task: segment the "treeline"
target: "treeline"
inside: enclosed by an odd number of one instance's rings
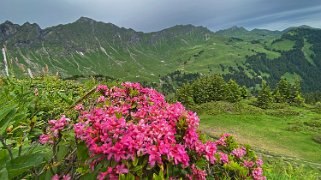
[[[181,102],[186,106],[191,106],[195,104],[200,104],[213,101],[225,101],[234,103],[246,98],[252,96],[245,86],[241,86],[235,81],[231,79],[227,81],[220,75],[214,74],[216,75],[203,76],[190,83],[187,83],[177,90],[175,95],[177,100]],[[271,89],[269,85],[264,81],[262,81],[262,85],[260,90],[256,92],[257,96],[256,100],[254,104],[259,107],[265,109],[270,108],[273,103],[286,103],[290,105],[302,105],[304,101],[301,90],[301,84],[299,80],[292,84],[283,77],[277,84],[275,88]]]
[[[298,80],[293,84],[289,83],[285,78],[282,78],[277,84],[276,88],[272,91],[270,87],[264,80],[262,83],[262,87],[258,94],[257,98],[256,105],[264,109],[271,107],[272,103],[287,103],[290,105],[302,105],[304,102],[304,98],[302,97],[301,86],[300,81]]]
[[[304,93],[304,95],[305,103],[312,104],[314,104],[318,102],[321,102],[321,91],[314,91],[316,92]]]
[[[248,97],[249,95],[248,91],[247,91],[246,87],[242,87],[237,84],[234,80],[229,80],[227,83],[222,76],[215,74],[216,75],[204,76],[197,79],[191,83],[184,84],[182,87],[177,90],[176,95],[177,100],[181,102],[186,106],[190,106],[194,104],[199,104],[214,101],[220,101],[237,102],[244,98]]]

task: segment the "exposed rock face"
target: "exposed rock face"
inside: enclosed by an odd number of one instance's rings
[[[18,29],[20,26],[9,21],[7,21],[2,24],[0,24],[0,41],[4,41],[10,37],[11,36],[15,34],[18,30]]]

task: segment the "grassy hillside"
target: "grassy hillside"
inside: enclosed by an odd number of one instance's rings
[[[199,73],[203,74],[214,73],[222,73],[226,79],[233,78],[239,83],[248,87],[254,87],[261,82],[261,77],[273,85],[282,77],[292,75],[296,76],[303,81],[303,90],[309,92],[318,90],[321,86],[321,81],[318,74],[320,67],[320,43],[319,39],[321,30],[304,27],[292,28],[282,32],[257,29],[249,31],[241,27],[234,27],[214,33],[206,28],[189,25],[179,25],[156,32],[149,33],[137,32],[132,29],[121,28],[110,23],[99,22],[83,17],[74,22],[42,29],[36,24],[26,23],[20,26],[7,21],[0,25],[0,44],[7,47],[9,62],[16,76],[20,77],[27,74],[28,67],[35,74],[40,74],[48,67],[50,74],[58,73],[64,77],[82,75],[86,76],[97,75],[110,76],[122,80],[154,82],[158,83],[164,77],[178,70],[188,73]]]
[[[217,136],[224,132],[228,132],[236,136],[239,141],[246,144],[251,144],[252,146],[261,150],[300,161],[305,161],[317,164],[318,168],[321,168],[321,161],[320,157],[321,143],[316,141],[315,138],[321,135],[321,123],[320,125],[321,114],[319,109],[315,109],[311,107],[296,107],[285,105],[278,105],[274,109],[264,110],[251,105],[250,101],[246,100],[235,104],[224,102],[212,102],[194,107],[195,110],[198,111],[201,119],[201,129],[205,132]]]

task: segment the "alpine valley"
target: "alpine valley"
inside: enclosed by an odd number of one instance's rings
[[[250,31],[242,27],[234,27],[214,32],[204,27],[189,25],[179,25],[156,32],[144,33],[130,29],[122,28],[110,23],[99,22],[89,18],[82,17],[75,22],[63,25],[59,25],[42,29],[36,24],[27,23],[20,25],[7,21],[0,25],[0,44],[6,47],[9,62],[9,66],[17,77],[26,76],[28,67],[36,76],[46,70],[53,74],[59,73],[63,77],[87,76],[100,75],[122,80],[153,82],[170,82],[178,78],[191,78],[198,75],[212,73],[220,73],[227,79],[233,78],[240,84],[249,87],[254,87],[264,79],[273,86],[283,77],[293,81],[297,79],[302,80],[302,89],[305,93],[321,89],[321,29],[305,26],[289,28],[283,31],[273,31],[262,29],[254,29]],[[2,62],[1,64],[1,73],[5,73]],[[1,54],[0,59],[4,59]]]

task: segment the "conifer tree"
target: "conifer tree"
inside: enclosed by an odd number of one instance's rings
[[[222,76],[220,75],[215,74],[208,77],[209,94],[208,95],[209,97],[209,101],[219,101],[226,100],[227,91],[227,84]]]
[[[280,103],[284,102],[284,100],[281,95],[278,89],[276,89],[273,94],[274,102],[276,103]]]
[[[227,87],[226,100],[230,102],[236,102],[240,101],[242,92],[241,93],[241,88],[239,86],[235,81],[231,79],[227,84]]]
[[[280,94],[279,103],[289,102],[290,96],[290,89],[291,89],[290,85],[286,79],[285,78],[281,78],[277,85],[277,87],[275,91],[275,92],[279,91]]]
[[[185,106],[190,107],[195,104],[193,98],[193,93],[192,88],[190,84],[184,84],[183,86],[176,91],[176,95],[175,95],[178,101],[183,103]]]
[[[240,89],[241,93],[241,97],[244,99],[245,99],[250,96],[250,93],[246,87],[247,86],[242,86]]]
[[[303,96],[302,98],[301,87],[301,83],[299,79],[297,79],[294,84],[291,88],[290,103],[292,103],[296,105],[300,105],[303,104],[304,100]]]
[[[259,93],[257,99],[257,106],[263,109],[265,109],[269,108],[271,104],[273,101],[273,97],[271,93],[270,87],[267,85],[265,81],[262,81],[262,88]]]

